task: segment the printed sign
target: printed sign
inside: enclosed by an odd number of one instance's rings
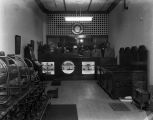
[[[54,62],[43,62],[41,63],[42,65],[42,73],[53,75],[55,74],[55,67]]]
[[[95,62],[82,62],[82,74],[95,74]]]
[[[73,62],[69,61],[65,61],[62,65],[62,71],[67,74],[70,74],[74,72],[75,68],[75,66]]]

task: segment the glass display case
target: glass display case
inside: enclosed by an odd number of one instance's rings
[[[20,94],[21,90],[20,83],[19,75],[19,71],[17,67],[17,65],[13,59],[5,56],[0,56],[0,65],[1,63],[0,73],[1,77],[0,78],[0,86],[1,90],[0,92],[1,104],[3,104],[8,101],[8,100],[11,96],[12,95],[16,95]]]
[[[17,95],[21,93],[20,79],[19,76],[19,70],[15,61],[15,60],[9,57],[5,57],[5,59],[4,59],[6,62],[8,69],[8,75],[9,75],[8,79],[9,93],[11,95]]]
[[[27,65],[29,70],[29,75],[31,83],[32,82],[35,80],[36,72],[35,74],[34,66],[31,60],[30,60],[26,58],[24,60]]]
[[[19,85],[20,85],[22,89],[27,88],[30,82],[30,78],[29,71],[28,67],[25,61],[24,62],[24,58],[23,60],[22,58],[15,55],[8,55],[9,60],[10,59],[14,59],[13,60],[17,66],[19,73]]]
[[[0,58],[0,104],[2,104],[6,103],[9,99],[10,98],[9,94],[8,79],[8,69],[6,64],[3,60],[1,56]]]

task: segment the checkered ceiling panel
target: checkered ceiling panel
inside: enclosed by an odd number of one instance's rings
[[[72,28],[72,27],[75,22],[66,22],[64,18],[66,16],[76,16],[76,14],[48,14],[48,35],[73,35]],[[88,35],[108,35],[108,14],[81,14],[81,16],[93,16],[93,21],[91,22],[78,22],[82,24],[83,28],[83,33],[81,34]]]

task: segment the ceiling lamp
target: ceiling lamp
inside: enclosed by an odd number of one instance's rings
[[[92,18],[94,17],[86,16],[66,16],[65,19],[65,21],[92,21]]]
[[[85,41],[82,39],[80,39],[80,43],[83,43]]]

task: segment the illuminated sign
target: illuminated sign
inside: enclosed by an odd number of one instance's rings
[[[95,74],[95,62],[82,62],[82,74]]]
[[[42,65],[42,73],[53,75],[55,74],[55,67],[54,62],[43,62],[41,63]]]
[[[63,61],[62,67],[62,71],[67,74],[70,74],[74,72],[75,68],[75,66],[73,62],[69,61],[65,61],[64,63]]]

